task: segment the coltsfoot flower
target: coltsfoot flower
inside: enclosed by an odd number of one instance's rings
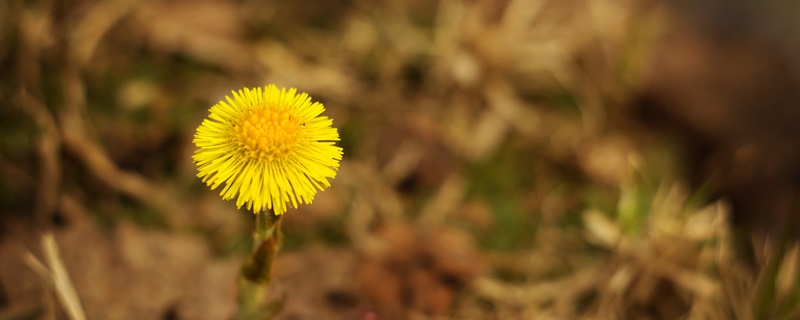
[[[245,89],[232,92],[233,98],[226,96],[227,103],[222,101],[211,107],[209,116],[197,129],[193,142],[197,147],[193,159],[198,168],[198,176],[213,190],[225,183],[220,194],[224,200],[236,199],[237,209],[246,204],[247,209],[256,212],[266,209],[273,209],[275,214],[286,213],[288,202],[297,209],[298,203],[311,203],[317,191],[330,186],[328,178],[335,178],[342,155],[342,148],[335,146],[335,141],[340,141],[337,129],[332,126],[332,119],[321,115],[325,109],[321,103],[315,102],[305,93],[297,93],[296,89],[278,88],[271,84],[263,88]]]

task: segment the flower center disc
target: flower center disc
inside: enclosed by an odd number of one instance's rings
[[[234,127],[235,134],[238,139],[239,145],[246,153],[250,157],[255,158],[271,160],[284,157],[292,151],[299,140],[301,125],[299,121],[294,117],[290,116],[286,110],[271,110],[263,109],[261,110],[253,110],[244,114],[239,124]]]

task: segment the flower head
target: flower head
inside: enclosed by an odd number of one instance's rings
[[[245,89],[232,92],[233,98],[226,97],[227,103],[222,101],[210,108],[210,114],[197,129],[193,142],[198,147],[192,157],[198,168],[198,176],[213,190],[224,183],[225,185],[220,194],[225,201],[235,198],[238,209],[246,203],[248,210],[255,212],[269,208],[277,214],[285,213],[289,202],[296,208],[298,203],[311,203],[317,191],[330,186],[328,178],[335,178],[342,155],[342,149],[333,143],[340,140],[337,129],[333,127],[331,119],[321,115],[325,109],[321,103],[315,102],[305,93],[297,93],[295,89],[278,88],[272,84],[263,88]]]

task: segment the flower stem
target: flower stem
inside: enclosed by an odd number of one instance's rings
[[[267,287],[271,279],[271,271],[273,262],[283,242],[283,238],[280,228],[283,215],[276,215],[270,210],[265,210],[255,214],[255,222],[253,230],[253,251],[242,265],[238,281],[239,289],[239,295],[238,299],[239,311],[237,319],[242,320],[261,319],[268,318],[267,313],[269,313],[264,302]]]

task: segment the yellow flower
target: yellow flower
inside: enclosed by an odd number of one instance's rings
[[[220,194],[225,201],[237,197],[236,204],[238,208],[245,204],[253,213],[266,209],[273,209],[276,214],[283,214],[287,209],[288,202],[297,209],[298,203],[311,203],[317,191],[330,186],[328,178],[335,178],[342,155],[342,149],[333,143],[340,140],[337,129],[332,127],[332,119],[321,115],[325,109],[321,103],[315,102],[305,93],[297,94],[296,89],[278,88],[271,84],[263,88],[245,89],[232,92],[234,98],[226,97],[227,103],[222,101],[210,108],[210,114],[197,129],[193,142],[198,147],[192,157],[198,168],[198,176],[214,191],[220,184],[226,183]]]

